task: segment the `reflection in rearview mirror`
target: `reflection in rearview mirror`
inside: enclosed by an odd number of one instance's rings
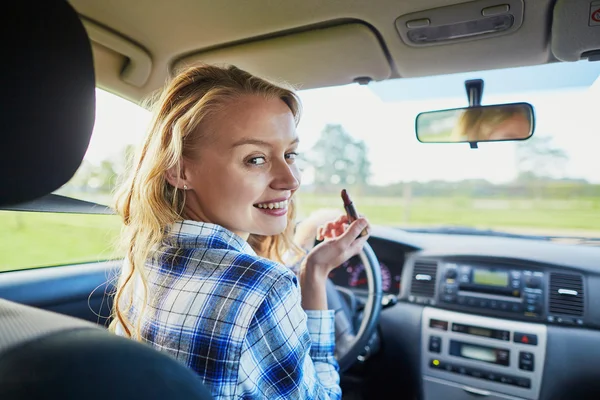
[[[534,116],[533,107],[527,103],[516,103],[510,104],[494,105],[435,111],[420,113],[416,120],[416,132],[419,142],[438,143],[484,142],[491,141],[524,140],[532,136],[534,128]]]

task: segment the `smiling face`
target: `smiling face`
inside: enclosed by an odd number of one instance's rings
[[[298,143],[294,117],[288,106],[278,98],[267,99],[263,97],[249,95],[238,98],[201,124],[200,128],[206,132],[194,150],[192,157],[184,158],[182,176],[187,187],[184,211],[186,218],[218,224],[246,239],[251,234],[268,236],[280,234],[287,226],[288,201],[300,185],[299,171],[295,163],[296,151]]]

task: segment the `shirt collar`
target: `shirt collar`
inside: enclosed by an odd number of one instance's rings
[[[188,220],[174,222],[168,230],[164,241],[171,246],[183,248],[212,248],[229,250],[233,250],[251,255],[256,256],[256,253],[248,243],[238,235],[219,225],[203,222]]]

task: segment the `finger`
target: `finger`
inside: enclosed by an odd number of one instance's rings
[[[324,237],[327,239],[333,239],[339,236],[338,229],[334,227],[325,232],[324,233]]]
[[[335,226],[333,222],[330,222],[325,225],[325,227],[324,232],[328,232]]]
[[[343,224],[339,226],[338,227],[336,231],[337,236],[339,236],[343,234],[346,230],[348,226],[348,224]]]
[[[349,223],[349,220],[347,215],[346,214],[339,215],[341,216],[337,218],[335,222],[340,224]]]
[[[341,217],[332,223],[332,226],[335,230],[337,236],[341,235],[345,230],[348,223],[347,222],[347,217]]]
[[[355,241],[360,234],[364,228],[368,227],[368,223],[366,219],[362,218],[359,218],[351,224],[347,230],[343,234],[338,237],[338,240],[343,248],[349,248],[351,244]]]
[[[340,215],[339,217],[334,220],[329,222],[329,224],[331,224],[334,226],[339,226],[349,222],[348,219],[349,218],[345,215]]]
[[[317,230],[317,234],[316,236],[317,240],[322,241],[324,239],[323,236],[323,228],[321,225]]]
[[[358,254],[362,251],[363,248],[369,237],[370,236],[366,235],[357,239],[353,242],[348,250],[349,252],[348,258],[349,258]]]

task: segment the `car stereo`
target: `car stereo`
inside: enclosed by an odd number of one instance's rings
[[[478,308],[501,312],[517,314],[530,317],[541,317],[544,311],[544,290],[546,283],[545,273],[537,271],[520,270],[502,266],[470,263],[458,263],[448,262],[442,264],[439,295],[440,305],[461,308]]]

